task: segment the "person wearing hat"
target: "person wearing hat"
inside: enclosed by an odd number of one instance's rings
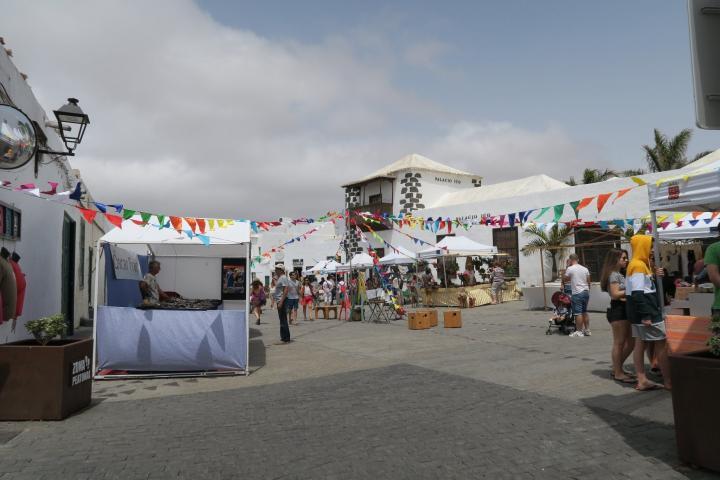
[[[287,315],[287,309],[286,300],[290,283],[288,278],[285,274],[285,267],[281,264],[277,264],[275,267],[275,271],[277,278],[273,295],[277,307],[280,323],[280,333],[281,341],[284,345],[290,342],[290,332]]]

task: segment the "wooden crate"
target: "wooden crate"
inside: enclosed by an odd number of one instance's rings
[[[444,312],[443,316],[444,322],[444,328],[461,328],[462,324],[461,311],[458,309],[449,309]]]
[[[421,309],[418,311],[421,311],[426,312],[429,316],[430,327],[434,327],[438,326],[438,310],[436,309]]]
[[[426,311],[417,311],[413,312],[408,312],[408,328],[412,330],[417,330],[426,329],[430,328],[430,314]]]

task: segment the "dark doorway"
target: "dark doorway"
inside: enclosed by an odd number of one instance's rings
[[[61,311],[65,318],[67,329],[66,333],[69,337],[74,334],[74,301],[75,279],[76,222],[65,213],[63,221],[62,242],[62,286]]]

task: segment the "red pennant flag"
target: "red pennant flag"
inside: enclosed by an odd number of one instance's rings
[[[613,204],[619,199],[622,197],[634,188],[636,187],[631,187],[629,188],[623,189],[618,191],[617,194],[616,198],[613,200]]]
[[[57,193],[58,182],[56,182],[48,181],[49,185],[50,185],[51,189],[46,191],[42,191],[41,193],[47,195],[56,195]]]
[[[711,218],[711,220],[713,220],[720,215],[720,212],[713,212]]]
[[[590,205],[595,198],[596,197],[586,197],[581,200],[577,206],[576,212],[578,212],[584,208]]]
[[[131,219],[131,221],[137,225],[142,226],[148,225],[146,224],[148,223],[141,220]]]
[[[692,212],[692,215],[693,219],[696,219],[704,213],[702,212]]]
[[[607,193],[603,194],[599,194],[597,197],[597,207],[598,213],[600,213],[606,204],[609,199],[612,195],[612,193]]]
[[[181,217],[169,216],[170,221],[174,229],[181,233],[182,229],[182,221]]]
[[[206,229],[206,224],[205,219],[198,218],[197,220],[196,218],[198,228],[199,228],[201,234],[204,234]]]
[[[83,216],[88,223],[92,223],[94,220],[97,213],[97,211],[88,209],[82,207],[76,206],[81,212]]]
[[[105,216],[109,222],[119,228],[122,228],[122,220],[123,222],[122,216],[105,213]]]
[[[197,225],[196,219],[191,217],[185,217],[185,220],[188,224],[193,233],[197,232],[196,231]]]

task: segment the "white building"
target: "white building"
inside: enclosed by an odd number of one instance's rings
[[[0,325],[0,344],[30,337],[23,326],[26,321],[63,312],[69,324],[76,328],[83,318],[91,318],[90,302],[95,274],[92,270],[95,242],[109,228],[105,219],[98,216],[93,224],[87,224],[77,209],[8,188],[0,188],[0,206],[8,219],[0,230],[0,245],[22,256],[19,264],[25,273],[27,285],[23,314],[19,317],[14,333],[9,322]],[[39,137],[46,137],[40,148],[56,151],[65,151],[63,142],[55,130],[47,126],[48,118],[44,109],[38,102],[24,76],[13,63],[5,48],[0,48],[0,103],[13,106],[22,111],[32,120]],[[77,170],[73,170],[66,157],[36,154],[35,158],[23,166],[14,170],[0,169],[0,180],[11,182],[13,186],[32,182],[43,190],[49,189],[49,182],[59,182],[58,191],[73,189],[81,179]],[[65,99],[57,99],[59,104]],[[14,230],[8,231],[11,224]]]

